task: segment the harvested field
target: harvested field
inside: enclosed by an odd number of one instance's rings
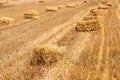
[[[120,16],[119,12],[120,6],[119,7],[120,1],[118,0],[89,0],[32,0],[19,0],[11,1],[11,0],[6,3],[1,6],[7,6],[0,8],[0,80],[120,80],[120,30]]]

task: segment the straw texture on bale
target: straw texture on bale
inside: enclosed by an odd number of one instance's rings
[[[90,14],[94,16],[104,16],[107,12],[107,11],[96,9],[92,9],[91,11],[90,9]]]
[[[64,55],[65,49],[64,47],[60,47],[55,45],[41,45],[37,47],[36,47],[33,52],[33,57],[31,61],[31,65],[45,65],[45,64],[49,65],[58,61],[62,59],[63,55],[62,57],[63,53]]]
[[[24,13],[24,18],[27,19],[38,19],[39,17],[39,15],[37,11],[35,10],[29,10],[25,12]]]
[[[101,26],[98,20],[92,20],[88,21],[84,21],[78,22],[76,28],[75,26],[76,31],[81,32],[86,32],[95,31],[101,29]]]
[[[57,11],[58,9],[58,7],[54,6],[48,6],[47,8],[46,6],[46,11]]]
[[[6,25],[13,24],[14,23],[14,19],[9,17],[1,17],[0,20],[0,24],[2,25]]]
[[[110,3],[103,3],[101,4],[109,7],[112,7],[112,4]]]
[[[72,4],[67,4],[66,7],[70,8],[68,7],[72,8],[75,8],[77,5],[74,3],[70,3]]]
[[[102,5],[97,8],[99,9],[109,9],[109,7],[104,5]]]
[[[84,20],[97,20],[98,19],[97,16],[87,16],[82,19]]]

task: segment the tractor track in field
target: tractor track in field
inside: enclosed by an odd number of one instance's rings
[[[111,10],[113,11],[109,13],[111,13],[110,17],[112,18],[110,18],[108,24],[107,22],[107,26],[110,27],[108,29],[110,33],[109,40],[108,38],[109,42],[109,50],[108,48],[109,52],[106,57],[106,61],[104,62],[106,62],[105,66],[106,66],[104,70],[106,72],[104,73],[105,75],[103,76],[107,78],[102,79],[105,80],[119,80],[120,78],[118,75],[120,72],[119,70],[120,66],[117,65],[120,63],[119,61],[120,55],[119,57],[120,49],[119,37],[119,33],[118,33],[120,28],[119,27],[119,23],[115,21],[117,21],[118,20],[119,22],[118,18],[117,17],[117,13],[114,13],[117,11]],[[107,75],[110,77],[106,77]],[[112,26],[113,23],[114,26]]]
[[[106,34],[106,38],[105,41],[106,41],[104,45],[103,56],[102,60],[101,61],[102,63],[101,64],[100,71],[101,69],[101,74],[102,78],[100,79],[105,80],[109,80],[109,71],[108,66],[109,68],[108,62],[109,48],[109,40],[111,39],[109,39],[111,36],[110,31],[108,27],[106,27],[106,32],[105,30]]]
[[[111,32],[111,27],[109,26],[110,22],[113,18],[113,14],[112,16],[110,16],[109,20],[106,24],[105,22],[105,25],[104,25],[106,29],[105,33],[106,31],[105,35],[106,33],[106,39],[105,40],[106,42],[104,50],[105,48],[105,52],[103,52],[103,62],[101,66],[102,72],[101,77],[102,75],[102,80],[109,80],[109,59],[108,61],[110,52],[110,48],[112,45],[112,41],[111,43],[113,35]]]
[[[97,71],[100,67],[102,58],[103,52],[104,42],[105,44],[104,40],[105,42],[105,29],[102,24],[102,41],[99,53],[97,54],[99,55],[98,58],[98,64],[96,68],[97,68]]]
[[[109,56],[111,52],[110,53],[111,48],[113,45],[113,40],[112,42],[113,38],[113,35],[111,30],[111,26],[108,25],[110,25],[112,20],[113,20],[114,16],[113,14],[112,14],[109,19],[109,21],[105,23],[104,27],[106,27],[104,29],[106,30],[104,31],[106,36],[105,37],[105,41],[102,55],[101,64],[100,69],[99,67],[100,73],[101,74],[97,73],[99,74],[98,78],[100,78],[101,75],[103,77],[100,79],[105,80],[109,80],[110,75],[109,66]],[[109,10],[109,12],[110,12],[110,11]],[[109,15],[108,14],[108,16],[109,16]]]
[[[120,39],[118,34],[119,34],[116,28],[114,29],[116,36],[117,41],[116,39],[118,46],[117,45],[118,53],[120,53],[120,40],[118,39]]]
[[[112,21],[114,21],[116,19],[113,13],[111,12],[110,11],[111,14],[109,20],[106,24],[105,26],[107,26],[106,29],[108,31],[105,31],[107,36],[106,37],[107,44],[106,45],[105,51],[103,57],[103,62],[102,66],[104,67],[101,67],[102,71],[103,71],[102,76],[102,80],[105,80],[118,79],[114,77],[117,70],[115,70],[115,65],[113,62],[111,67],[110,62],[110,58],[111,60],[111,61],[115,61],[114,58],[115,57],[111,57],[111,53],[113,56],[113,52],[115,54],[119,53],[119,43],[118,38],[119,40],[118,35],[115,29],[116,27],[111,26]],[[115,24],[114,26],[116,26]]]
[[[94,49],[95,45],[99,45],[99,43],[96,44],[95,41],[96,43],[99,38],[97,37],[100,37],[95,35],[95,37],[91,43],[90,49],[90,53],[89,51],[88,53],[91,60],[91,55],[93,55],[95,54],[93,53],[98,54],[94,52],[94,51],[95,47]],[[94,69],[92,68],[95,67],[96,63],[94,63],[94,65],[89,62],[89,65],[93,67],[90,67],[89,72],[88,70],[88,74],[86,80],[90,80],[92,75],[94,74],[92,74]],[[99,48],[98,49],[99,51]]]

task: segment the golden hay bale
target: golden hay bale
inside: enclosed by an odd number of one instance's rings
[[[109,9],[109,7],[104,5],[102,5],[97,8],[99,9]]]
[[[58,5],[58,9],[60,9],[64,7],[64,5]]]
[[[0,24],[2,25],[6,25],[13,24],[14,23],[14,19],[9,17],[1,17],[0,20]]]
[[[39,15],[37,11],[35,10],[29,10],[25,12],[24,13],[24,18],[27,19],[38,19],[39,17]]]
[[[112,4],[110,3],[104,3],[103,5],[110,7],[112,7]]]
[[[96,9],[92,9],[91,11],[90,9],[90,15],[97,16],[104,16],[107,12],[108,11]]]
[[[98,19],[97,16],[86,16],[82,19],[85,20],[94,20]]]
[[[98,20],[93,20],[89,21],[84,21],[78,22],[76,26],[75,27],[76,31],[81,32],[86,32],[95,31],[101,29],[101,26]]]
[[[64,47],[60,47],[55,45],[41,45],[37,47],[36,47],[33,52],[33,57],[31,61],[31,65],[42,65],[46,64],[49,65],[58,61],[62,59],[63,56],[62,56],[65,52],[65,48]]]
[[[71,8],[75,8],[76,6],[76,4],[74,3],[70,3],[72,4],[67,4],[66,7]]]
[[[57,11],[58,9],[58,7],[54,6],[48,6],[47,8],[46,6],[46,11]]]

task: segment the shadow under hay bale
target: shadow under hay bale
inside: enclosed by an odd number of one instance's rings
[[[87,1],[85,0],[84,3],[87,3]]]
[[[42,3],[44,2],[44,0],[40,0],[37,2]]]
[[[91,20],[87,21],[84,21],[78,22],[76,26],[75,27],[76,31],[81,32],[87,32],[99,30],[101,29],[101,26],[99,20]]]
[[[36,47],[33,52],[33,56],[30,64],[34,66],[41,65],[50,65],[59,61],[62,60],[63,56],[63,55],[65,52],[65,48],[64,47],[60,47],[55,45],[41,45],[37,47]]]
[[[37,11],[35,10],[29,10],[25,12],[24,11],[24,16],[22,16],[26,19],[38,19],[39,17],[39,15]]]

